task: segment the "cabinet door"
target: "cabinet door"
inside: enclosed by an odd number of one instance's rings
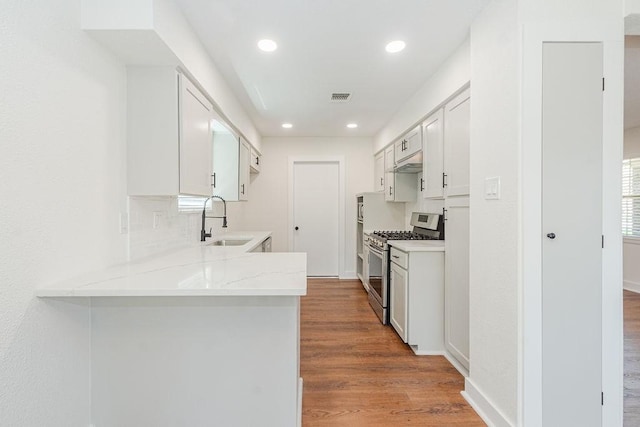
[[[401,161],[410,156],[414,154],[422,149],[422,138],[421,127],[419,126],[404,135],[399,140],[395,142],[394,146],[395,156],[395,161],[397,162]]]
[[[255,149],[251,148],[251,155],[250,172],[253,173],[259,173],[260,171],[261,156]]]
[[[444,179],[443,175],[444,171],[443,164],[444,159],[443,134],[443,110],[441,109],[428,118],[423,124],[424,151],[423,162],[423,170],[424,188],[422,193],[424,198],[442,198],[444,194],[443,189]]]
[[[385,159],[383,150],[376,155],[374,159],[374,191],[384,191],[384,177],[385,167],[384,163]]]
[[[446,212],[445,237],[445,347],[465,368],[469,369],[469,197],[446,199],[445,206]]]
[[[199,195],[206,196],[211,195],[211,152],[212,148],[210,123],[212,118],[212,106],[208,101],[189,80],[180,74],[180,131],[179,148],[180,152],[179,165],[179,186],[181,194]]]
[[[239,167],[238,166],[239,174],[239,186],[238,190],[239,194],[239,200],[245,201],[248,200],[248,196],[250,176],[251,149],[248,143],[241,137],[240,140],[240,144]]]
[[[385,172],[385,190],[384,188],[385,196],[385,201],[394,201],[395,174],[392,172]]]
[[[394,146],[392,145],[385,150],[384,158],[385,158],[384,166],[385,164],[385,176],[384,183],[385,201],[394,201],[394,193],[395,179],[393,169],[395,165],[394,158]]]
[[[406,134],[405,138],[405,157],[411,156],[419,151],[423,149],[422,142],[422,130],[420,125],[414,129]]]
[[[406,271],[394,263],[390,263],[390,322],[401,338],[406,344],[407,340],[407,296],[408,284],[407,282],[408,276]]]
[[[446,176],[446,196],[452,196],[469,195],[469,153],[470,91],[468,89],[446,104],[444,115],[444,145],[445,149],[444,162],[444,168]]]
[[[213,127],[213,194],[222,197],[228,201],[239,201],[239,196],[240,176],[238,167],[239,165],[239,138],[219,119],[215,119]]]

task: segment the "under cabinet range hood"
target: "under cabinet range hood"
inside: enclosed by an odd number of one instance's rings
[[[418,151],[418,152],[407,158],[397,163],[394,169],[394,172],[399,173],[415,173],[422,172],[423,168],[423,155],[422,151]]]

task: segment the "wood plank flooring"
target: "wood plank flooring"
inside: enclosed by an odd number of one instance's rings
[[[485,425],[460,394],[464,387],[463,377],[442,356],[415,356],[390,327],[381,325],[368,303],[367,295],[358,280],[312,279],[308,283],[308,295],[301,298],[301,373],[304,383],[302,423],[304,427],[327,426],[335,427],[384,426],[463,426],[468,427]]]
[[[624,295],[624,426],[630,427],[635,426],[640,426],[640,294],[624,290]]]

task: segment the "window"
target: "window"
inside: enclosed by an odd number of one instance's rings
[[[623,161],[622,176],[622,234],[626,237],[635,237],[640,238],[640,158],[627,159]]]
[[[202,212],[206,197],[196,196],[178,195],[178,212]],[[208,203],[208,207],[211,208],[211,203]]]

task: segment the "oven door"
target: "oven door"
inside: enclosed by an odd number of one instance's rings
[[[387,273],[388,265],[387,252],[373,246],[369,246],[369,257],[368,261],[369,268],[368,272],[369,280],[369,301],[371,306],[380,319],[383,324],[388,324],[388,295],[387,288],[388,284]]]

